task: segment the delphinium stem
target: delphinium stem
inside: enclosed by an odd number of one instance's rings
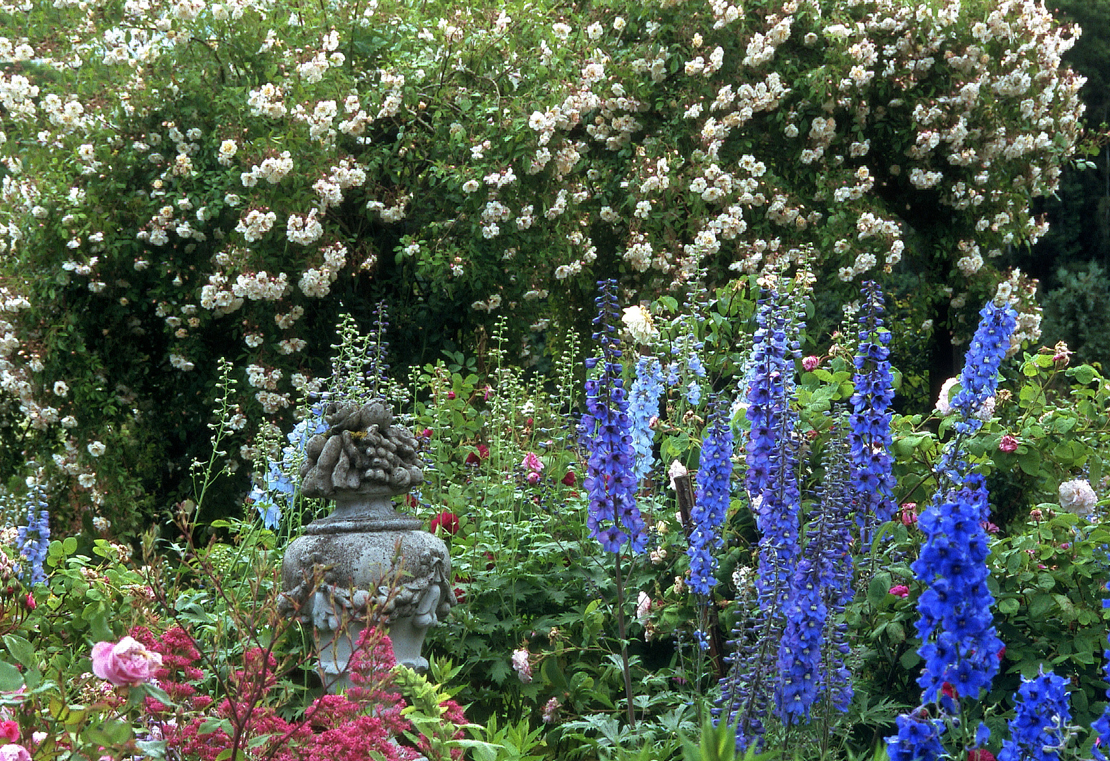
[[[627,713],[630,727],[635,729],[635,720],[633,694],[628,652],[627,628],[624,610],[624,589],[622,571],[622,559],[619,553],[615,554],[615,575],[617,595],[617,612],[618,632],[621,648],[622,669],[627,703]]]

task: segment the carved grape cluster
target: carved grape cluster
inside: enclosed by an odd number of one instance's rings
[[[402,493],[424,481],[418,458],[416,439],[408,430],[392,425],[392,412],[384,400],[376,399],[360,406],[357,402],[332,403],[324,415],[329,427],[327,432],[313,436],[306,445],[306,459],[301,468],[302,492],[306,497],[321,498],[333,497],[339,491],[357,492],[376,487],[386,487],[393,493]]]

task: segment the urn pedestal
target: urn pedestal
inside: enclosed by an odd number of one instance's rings
[[[396,662],[423,671],[429,665],[420,653],[427,630],[448,614],[455,601],[451,585],[451,563],[447,548],[440,539],[421,529],[422,521],[396,513],[391,499],[396,493],[380,486],[355,493],[336,493],[334,513],[307,526],[304,533],[288,546],[282,566],[283,610],[314,628],[319,672],[329,692],[336,693],[348,687],[347,665],[361,633],[370,624],[384,626],[392,641]]]

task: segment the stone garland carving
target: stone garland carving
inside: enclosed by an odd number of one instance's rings
[[[405,562],[403,572],[387,574],[387,578],[404,577],[394,585],[384,584],[378,586],[375,595],[366,590],[353,590],[341,582],[318,554],[314,553],[313,572],[324,572],[317,578],[307,578],[280,596],[277,607],[284,617],[295,617],[303,623],[321,629],[336,630],[354,621],[369,621],[368,614],[372,614],[373,621],[412,618],[414,626],[421,629],[430,627],[447,617],[452,607],[457,604],[443,557],[431,549],[426,549],[416,557]]]

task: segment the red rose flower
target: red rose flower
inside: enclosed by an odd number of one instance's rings
[[[460,527],[460,522],[458,517],[453,513],[445,511],[433,517],[430,524],[430,529],[432,533],[437,533],[441,529],[448,534],[455,535],[458,531]]]
[[[984,749],[977,749],[969,751],[966,761],[997,761],[996,757],[988,750]]]
[[[574,486],[576,483],[576,474],[572,471],[568,471],[562,479],[562,483],[567,486]]]

